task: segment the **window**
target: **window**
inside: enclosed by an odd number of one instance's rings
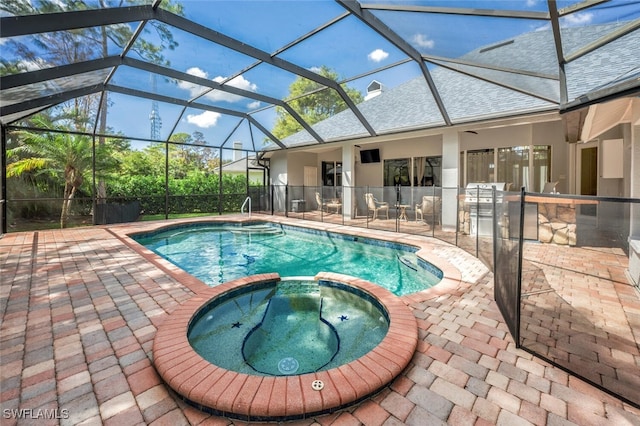
[[[322,162],[322,181],[324,186],[342,186],[342,162]]]
[[[442,160],[442,156],[436,157],[418,157],[414,158],[413,177],[413,182],[414,186],[441,186]]]
[[[506,183],[507,188],[511,190],[518,191],[523,185],[528,191],[530,187],[529,176],[529,146],[517,146],[515,147],[498,148],[498,157],[497,178],[498,182],[502,182]]]
[[[461,163],[466,157],[466,179],[464,184],[479,182],[503,182],[507,184],[507,190],[518,191],[524,186],[527,191],[540,192],[544,188],[544,184],[550,180],[551,152],[551,146],[515,146],[499,148],[469,151],[461,153]]]
[[[490,182],[495,182],[494,178],[495,176],[495,170],[494,149],[485,149],[481,150],[467,151],[466,173],[467,179],[466,178],[467,183]]]
[[[384,186],[441,186],[442,164],[442,156],[435,157],[416,157],[404,159],[400,159],[384,160]]]
[[[409,168],[410,159],[395,159],[391,160],[384,160],[384,186],[395,186],[399,185],[404,186],[410,186],[411,182],[409,173],[410,167]]]
[[[533,192],[540,192],[543,190],[545,183],[551,181],[551,146],[533,146],[533,188]]]

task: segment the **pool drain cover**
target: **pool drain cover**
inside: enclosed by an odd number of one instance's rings
[[[285,357],[278,362],[278,370],[283,374],[294,374],[298,370],[299,366],[299,362],[295,358],[291,357]]]

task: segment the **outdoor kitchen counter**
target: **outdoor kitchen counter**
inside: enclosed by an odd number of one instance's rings
[[[538,240],[543,243],[553,243],[561,245],[566,245],[575,246],[577,241],[576,208],[577,205],[593,205],[598,204],[598,201],[589,199],[564,197],[553,194],[549,196],[535,196],[525,195],[525,203],[537,204],[537,228]],[[511,201],[516,201],[521,198],[518,196],[506,196],[504,200]]]
[[[579,205],[586,204],[598,204],[598,200],[583,199],[563,197],[551,194],[553,196],[535,196],[525,195],[525,202],[529,202],[549,204]],[[519,197],[511,199],[509,196],[504,198],[508,199],[506,200],[513,201],[519,199]]]
[[[524,231],[525,239],[537,240],[543,243],[554,243],[560,245],[566,245],[575,246],[577,241],[577,220],[576,205],[597,205],[599,201],[595,200],[557,194],[545,194],[543,195],[525,195],[525,227]],[[465,234],[475,234],[481,224],[476,217],[471,214],[470,209],[476,202],[480,206],[488,206],[488,200],[463,194],[459,194],[458,199],[464,202],[460,203],[459,218],[461,228]],[[506,194],[500,202],[519,202],[520,194]],[[518,208],[520,207],[515,204],[509,208]],[[509,225],[510,232],[516,232]],[[478,221],[478,226],[473,226]]]

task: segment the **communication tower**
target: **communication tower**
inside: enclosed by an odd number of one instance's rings
[[[150,138],[153,140],[160,140],[161,134],[162,120],[159,113],[159,105],[157,101],[153,100],[151,112],[149,116],[150,124]],[[157,93],[156,74],[151,74],[152,93]]]

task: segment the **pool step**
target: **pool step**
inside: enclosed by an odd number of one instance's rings
[[[268,225],[250,225],[248,226],[244,226],[231,228],[230,231],[235,234],[261,234],[274,235],[283,233],[282,229],[278,228]]]
[[[399,262],[405,266],[415,271],[417,271],[418,268],[416,259],[413,259],[406,255],[402,256],[398,254],[397,257]]]
[[[301,277],[298,279],[290,277],[286,277],[281,281],[280,281],[276,287],[276,295],[320,295],[320,288],[317,281],[315,281],[313,277]]]

